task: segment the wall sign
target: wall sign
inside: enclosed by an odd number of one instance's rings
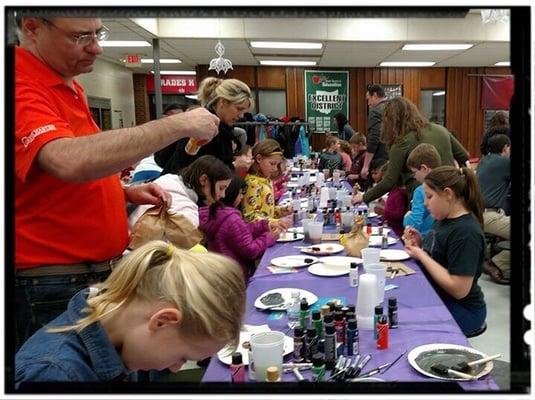
[[[162,94],[192,94],[197,92],[197,80],[195,76],[185,75],[161,75],[160,77]],[[154,93],[154,75],[146,75],[147,93]]]
[[[401,84],[380,84],[380,86],[384,89],[385,95],[387,99],[391,99],[395,97],[399,97],[403,96],[403,85]],[[372,84],[368,84],[367,87],[368,87]]]
[[[334,115],[340,112],[349,117],[349,98],[348,94],[349,80],[349,75],[348,71],[341,71],[305,70],[305,117],[310,126],[313,131],[336,131],[337,129],[333,120]]]

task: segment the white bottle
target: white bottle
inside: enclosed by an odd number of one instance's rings
[[[354,262],[353,261],[350,265],[349,278],[349,283],[350,287],[357,287],[358,285],[358,264]]]
[[[288,305],[286,310],[288,319],[288,326],[292,329],[299,325],[300,321],[300,291],[291,291],[291,298]]]

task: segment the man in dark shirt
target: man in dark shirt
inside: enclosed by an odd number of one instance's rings
[[[388,154],[385,143],[380,142],[380,136],[383,112],[387,99],[383,88],[379,85],[370,85],[367,90],[366,97],[369,108],[370,107],[367,126],[368,130],[367,137],[367,149],[363,167],[360,174],[362,178],[367,179],[369,174],[369,167],[372,160],[379,159],[388,159]]]
[[[484,200],[485,209],[483,214],[484,222],[484,231],[510,241],[510,216],[505,215],[503,208],[509,189],[510,179],[510,141],[509,137],[503,134],[496,134],[490,138],[488,143],[489,153],[480,160],[477,169],[477,177]],[[500,283],[508,283],[510,271],[510,251],[504,250],[492,258],[492,262],[487,264],[486,270],[495,282]]]

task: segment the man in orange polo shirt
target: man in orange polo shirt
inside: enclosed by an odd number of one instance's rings
[[[107,39],[109,33],[98,18],[17,18],[19,45],[15,50],[15,207],[16,317],[17,348],[35,331],[64,310],[69,299],[80,289],[107,276],[114,260],[122,254],[128,243],[127,217],[125,200],[137,204],[160,204],[161,200],[169,198],[169,194],[153,183],[122,188],[118,172],[148,155],[184,137],[191,137],[209,141],[217,134],[219,119],[203,108],[149,122],[136,127],[101,132],[93,120],[82,88],[74,79],[78,74],[90,72],[97,56],[103,52],[97,41]]]

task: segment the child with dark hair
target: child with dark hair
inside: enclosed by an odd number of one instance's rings
[[[349,141],[350,150],[351,150],[352,161],[350,170],[347,176],[349,182],[353,187],[357,182],[362,190],[366,190],[368,185],[368,179],[364,179],[359,176],[363,167],[367,147],[366,146],[366,138],[363,134],[359,133],[355,133]]]
[[[485,250],[485,239],[483,231],[483,201],[475,174],[471,169],[466,167],[458,168],[447,166],[442,166],[431,170],[424,180],[425,204],[431,214],[437,221],[430,232],[423,238],[414,228],[409,227],[405,230],[404,237],[407,253],[421,263],[437,289],[440,296],[465,335],[469,336],[485,328],[486,308],[483,293],[477,282],[482,272]]]
[[[203,207],[199,209],[200,228],[204,233],[207,240],[207,248],[211,251],[223,254],[235,260],[240,264],[246,283],[255,270],[254,261],[262,256],[266,249],[274,244],[280,232],[277,227],[271,233],[267,219],[260,219],[254,222],[248,223],[244,221],[238,208],[247,189],[247,185],[244,179],[237,175],[234,175],[223,199],[213,204],[209,207]]]

